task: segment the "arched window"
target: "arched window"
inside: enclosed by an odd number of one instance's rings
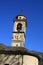
[[[18,23],[17,28],[18,31],[22,30],[22,24],[20,23]]]

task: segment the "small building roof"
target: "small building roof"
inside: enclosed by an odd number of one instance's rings
[[[0,44],[0,54],[13,54],[20,55],[18,54],[23,55],[29,55],[37,57],[40,61],[41,57],[42,59],[43,53],[38,52],[34,51],[31,51],[23,47],[16,47],[10,46],[6,46],[2,44]]]

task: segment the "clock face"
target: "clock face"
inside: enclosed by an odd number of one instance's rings
[[[13,36],[13,40],[19,41],[23,41],[24,39],[24,33],[14,33]]]

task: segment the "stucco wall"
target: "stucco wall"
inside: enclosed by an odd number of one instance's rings
[[[27,55],[22,55],[24,56],[20,55],[12,55],[0,54],[0,65],[6,65],[4,64],[15,65],[23,65],[21,64],[26,65],[38,65],[38,58],[37,58],[33,56]]]
[[[38,65],[38,58],[34,57],[35,56],[24,55],[23,62],[24,62],[23,65]]]

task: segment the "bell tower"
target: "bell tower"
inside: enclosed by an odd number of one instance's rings
[[[26,32],[26,26],[27,26],[26,22],[27,24],[26,17],[22,14],[18,15],[17,15],[14,20],[13,23],[14,21],[14,26],[12,36],[12,42],[11,46],[20,47],[24,47],[25,38]]]

